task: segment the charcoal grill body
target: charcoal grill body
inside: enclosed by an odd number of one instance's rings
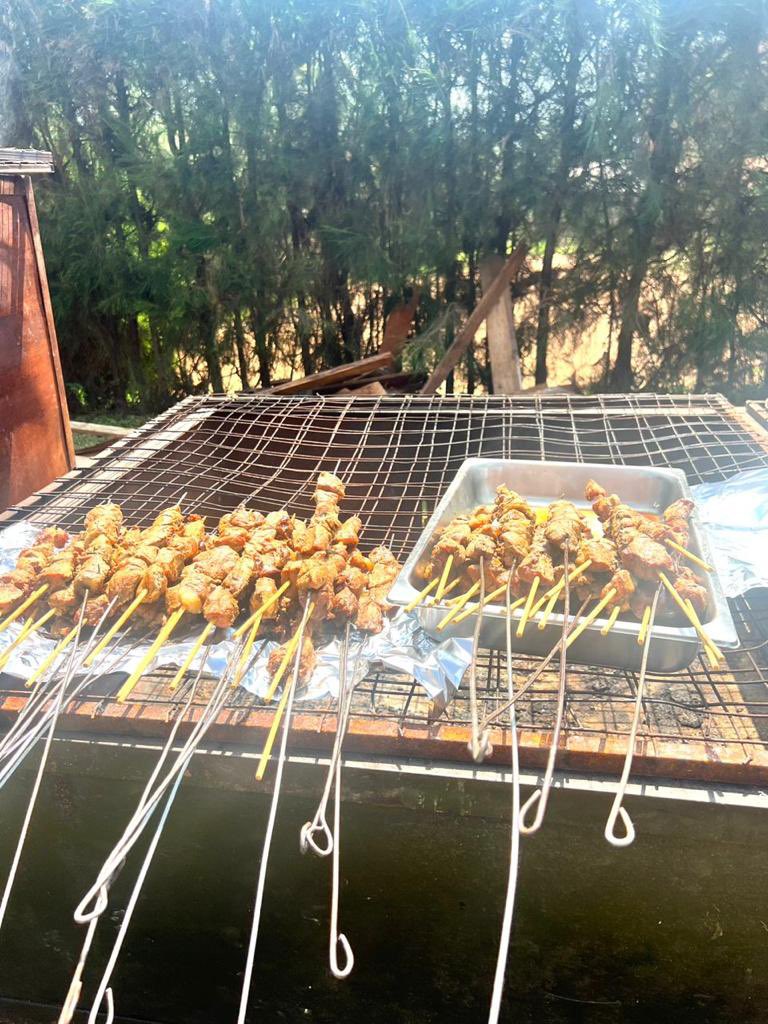
[[[555,792],[543,831],[523,844],[519,910],[511,954],[507,1013],[517,1020],[662,1020],[672,1007],[677,1021],[765,1020],[768,980],[764,945],[767,782],[768,600],[755,593],[730,605],[743,644],[718,673],[700,659],[682,673],[650,678],[627,805],[639,833],[635,846],[622,852],[606,846],[601,834],[625,751],[636,681],[632,671],[577,667],[568,675],[569,700]],[[486,1010],[497,941],[509,841],[509,737],[502,724],[493,734],[494,758],[481,768],[468,763],[468,708],[463,690],[439,716],[413,681],[381,669],[360,685],[356,696],[346,749],[343,924],[359,960],[353,977],[341,987],[326,974],[328,864],[298,855],[298,829],[316,806],[335,723],[330,705],[297,706],[290,739],[285,804],[281,805],[252,994],[265,1020],[360,1021],[430,1021],[475,1022]],[[99,456],[92,467],[5,516],[73,527],[107,494],[123,505],[128,520],[145,526],[161,507],[187,494],[186,505],[214,519],[246,498],[265,511],[287,504],[300,515],[310,511],[313,477],[340,463],[348,491],[347,509],[363,517],[365,547],[388,541],[401,559],[409,552],[455,472],[468,456],[666,466],[683,470],[690,484],[768,465],[766,440],[718,396],[289,399],[266,396],[191,398]],[[253,783],[254,762],[274,713],[238,694],[206,737],[211,751],[197,757],[177,800],[115,978],[120,1010],[129,1018],[191,1023],[233,1018],[268,796]],[[65,712],[2,946],[13,951],[0,972],[0,1007],[11,1020],[51,1019],[50,1009],[31,1010],[30,1001],[56,1005],[66,987],[81,933],[71,922],[72,909],[131,811],[169,727],[168,673],[144,678],[125,705],[114,703],[115,679]],[[520,741],[528,788],[545,761],[555,702],[555,682],[544,678],[519,709]],[[507,684],[499,654],[483,652],[478,671],[479,696],[486,712],[503,699]],[[22,687],[5,677],[0,714],[9,722],[27,699]],[[21,773],[1,798],[19,809],[31,779]],[[127,879],[115,888],[115,906],[126,891]]]

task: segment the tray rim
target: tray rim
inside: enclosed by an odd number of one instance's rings
[[[537,465],[549,467],[576,468],[594,471],[595,477],[609,465],[612,472],[635,476],[665,477],[676,482],[681,488],[681,496],[694,500],[684,471],[673,467],[627,466],[610,463],[579,462],[555,460],[530,460],[471,457],[463,462],[443,494],[402,567],[388,596],[390,602],[401,607],[410,603],[420,592],[410,583],[410,576],[424,553],[429,539],[445,514],[445,509],[465,479],[476,467],[487,463],[502,464],[511,468]],[[740,642],[727,600],[716,570],[708,575],[715,606],[715,615],[706,624],[708,634],[719,647],[735,650],[740,647]],[[654,635],[659,639],[687,643],[698,646],[698,636],[692,627],[659,626],[654,626]],[[708,535],[695,507],[692,519],[701,556],[710,564],[714,564]],[[613,627],[614,634],[636,639],[639,633],[640,623],[617,620]],[[488,604],[483,611],[483,618],[506,620],[505,611],[502,605]],[[607,619],[599,616],[585,631],[599,634]],[[550,618],[551,624],[562,623],[562,614],[554,613]],[[523,611],[517,609],[512,614],[515,619],[519,619]],[[477,618],[472,614],[467,621],[474,623]],[[446,639],[451,634],[446,629]]]

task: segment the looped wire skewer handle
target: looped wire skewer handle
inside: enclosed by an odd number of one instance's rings
[[[300,832],[300,849],[303,854],[310,850],[318,856],[323,857],[330,855],[333,849],[334,839],[329,826],[325,817],[325,808],[319,808],[312,822],[308,822],[303,825]],[[317,834],[325,835],[326,846],[319,845],[314,836]]]
[[[636,836],[635,828],[627,811],[622,805],[624,792],[617,792],[605,826],[604,834],[607,841],[615,847],[625,847],[631,845]],[[616,823],[618,818],[621,819],[625,832],[623,836],[616,835]]]
[[[329,959],[330,969],[335,978],[342,980],[349,976],[354,966],[355,958],[349,942],[343,933],[337,933],[335,943],[332,935],[329,950]],[[343,967],[339,967],[337,949],[340,944],[343,951],[345,963]]]
[[[527,835],[536,832],[541,826],[546,811],[547,801],[542,798],[544,794],[544,788],[542,785],[532,793],[522,806],[520,812],[520,833]],[[525,820],[529,811],[536,805],[536,814],[532,823],[528,824]]]

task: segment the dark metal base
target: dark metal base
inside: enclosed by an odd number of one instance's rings
[[[768,1017],[768,959],[764,954],[768,924],[768,817],[757,807],[631,797],[626,801],[639,833],[635,846],[621,852],[608,846],[601,835],[610,800],[608,792],[554,791],[543,831],[523,842],[518,914],[513,936],[503,1020],[518,1022],[693,1022],[697,1024],[763,1021]],[[327,971],[329,863],[299,854],[298,828],[313,812],[324,772],[316,763],[292,763],[287,770],[269,874],[253,987],[251,1021],[393,1024],[474,1024],[485,1019],[495,959],[507,867],[510,788],[489,774],[473,779],[466,768],[449,778],[439,772],[347,768],[343,814],[341,924],[356,953],[356,968],[348,982],[336,982]],[[252,780],[254,761],[237,757],[198,756],[180,792],[134,918],[113,982],[119,1019],[195,1024],[234,1021],[268,799]],[[57,742],[0,942],[0,1021],[55,1021],[83,936],[70,914],[132,810],[156,755],[150,750]],[[30,784],[31,763],[0,795],[0,863],[4,876]],[[141,849],[113,889],[113,918],[103,922],[90,967],[103,964]],[[84,1007],[97,979],[93,969],[86,975]]]

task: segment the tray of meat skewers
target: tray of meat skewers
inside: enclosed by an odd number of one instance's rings
[[[315,646],[349,625],[363,634],[379,634],[393,609],[385,598],[401,565],[383,544],[365,552],[358,544],[363,522],[355,515],[342,518],[340,506],[346,493],[343,482],[325,470],[315,481],[313,514],[306,521],[283,509],[264,514],[244,504],[225,514],[209,529],[203,519],[176,506],[162,510],[145,529],[126,523],[121,506],[111,502],[95,506],[84,517],[83,531],[71,536],[58,527],[45,527],[19,554],[12,569],[0,576],[0,631],[12,624],[16,632],[12,643],[7,643],[10,633],[0,639],[0,671],[17,645],[21,650],[36,636],[61,641],[59,648],[75,635],[81,615],[83,628],[100,627],[101,642],[93,653],[108,652],[107,642],[138,626],[157,638],[150,651],[154,657],[175,629],[175,641],[183,632],[206,639],[245,634],[252,624],[261,637],[277,641],[268,661],[271,677],[284,674],[290,653],[296,648],[297,627],[308,605],[308,619],[300,647],[300,682],[307,682],[316,665]],[[117,699],[125,699],[148,662],[147,658],[122,687]]]
[[[467,459],[442,498],[388,597],[393,603],[417,610],[425,630],[434,637],[479,635],[481,645],[505,649],[507,640],[507,608],[512,618],[512,649],[521,653],[546,656],[562,637],[566,574],[571,628],[567,646],[569,662],[639,670],[654,595],[659,591],[647,666],[651,672],[674,672],[691,664],[702,640],[713,664],[724,649],[738,647],[738,638],[726,599],[710,562],[706,537],[696,523],[695,509],[683,473],[672,469],[490,459]]]

